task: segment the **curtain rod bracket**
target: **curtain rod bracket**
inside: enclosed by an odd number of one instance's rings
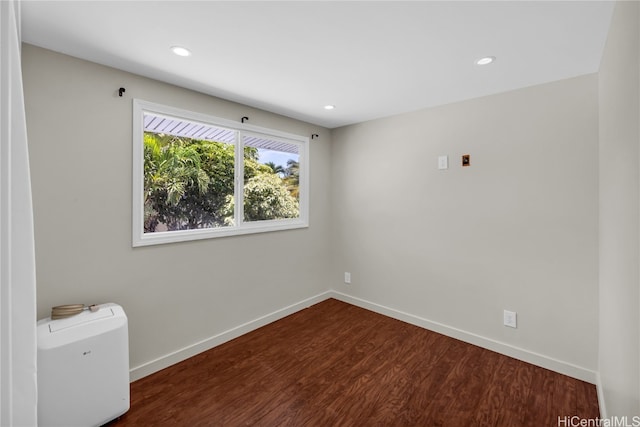
[[[246,119],[248,122],[249,118],[247,116],[243,116],[241,119],[241,123],[244,123]]]
[[[317,134],[312,134],[311,137],[312,140],[316,138],[319,138],[319,135]]]
[[[127,90],[123,87],[120,87],[118,91],[119,98],[120,97],[122,97],[124,92]]]

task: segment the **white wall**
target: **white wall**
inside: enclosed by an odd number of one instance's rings
[[[640,177],[638,163],[640,159],[639,105],[640,93],[640,33],[640,9],[637,2],[618,2],[612,20],[611,27],[599,74],[600,128],[599,166],[600,170],[600,244],[599,369],[604,399],[603,406],[609,416],[640,415],[640,298],[639,288],[640,282]]]
[[[329,174],[330,132],[322,128],[63,55],[25,44],[23,51],[23,63],[27,121],[31,152],[38,284],[37,293],[39,319],[48,316],[51,307],[58,304],[116,302],[123,306],[129,317],[131,364],[133,368],[325,291],[328,283],[329,237]],[[132,97],[239,121],[242,116],[249,116],[251,124],[303,135],[318,133],[320,137],[310,142],[311,174],[310,227],[306,229],[137,248],[131,248]],[[127,88],[123,99],[116,95],[120,86]]]
[[[597,75],[590,75],[345,127],[333,130],[332,185],[335,248],[332,287],[349,295],[458,330],[528,352],[531,360],[541,355],[552,364],[559,360],[569,371],[575,368],[593,382],[597,365],[598,311],[598,134]],[[502,326],[503,308],[518,312],[518,329]],[[449,155],[450,169],[443,171],[437,169],[438,155]],[[471,154],[471,166],[463,169],[459,162],[462,154]],[[352,285],[342,284],[344,271],[352,272]]]

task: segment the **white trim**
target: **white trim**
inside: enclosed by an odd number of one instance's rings
[[[341,301],[354,305],[436,332],[522,361],[591,383],[596,383],[597,372],[580,366],[521,348],[440,323],[362,299],[332,290],[332,297]]]
[[[244,213],[244,173],[245,163],[242,140],[242,135],[238,132],[235,133],[235,158],[239,160],[234,163],[234,224],[238,227],[243,223]]]
[[[332,298],[408,323],[511,357],[525,362],[594,384],[597,388],[601,417],[606,418],[606,412],[599,373],[577,365],[547,356],[446,325],[333,290],[329,290],[250,321],[178,350],[130,369],[130,380],[134,381],[187,359],[296,312],[323,301]]]
[[[600,372],[596,372],[596,380],[595,382],[598,400],[599,407],[600,419],[605,419],[609,418],[606,407],[604,396],[604,390],[602,384]]]
[[[154,103],[138,99],[133,99],[132,154],[132,245],[134,247],[248,234],[304,228],[309,227],[309,138],[285,132],[237,122],[200,113]],[[144,233],[144,181],[143,177],[144,171],[143,117],[145,112],[163,116],[181,118],[194,122],[223,127],[237,132],[235,144],[236,158],[241,159],[236,162],[235,175],[235,225],[224,227],[149,233]],[[243,222],[243,170],[244,166],[243,149],[243,135],[262,136],[294,144],[299,146],[299,165],[300,169],[299,184],[299,218]]]
[[[135,381],[153,373],[161,370],[236,338],[271,323],[325,300],[331,298],[331,291],[328,291],[306,299],[250,321],[178,350],[130,369],[130,381]]]

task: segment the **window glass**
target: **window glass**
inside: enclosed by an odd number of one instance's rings
[[[180,136],[174,133],[150,131],[145,126],[144,139],[144,233],[218,227],[233,225],[233,214],[230,207],[234,193],[235,148],[233,143],[234,132],[217,128],[209,129],[207,139],[197,139]],[[151,122],[158,117],[144,115]],[[225,135],[218,139],[215,133]]]
[[[244,162],[244,221],[253,221],[298,218],[300,214],[299,201],[299,147],[295,144],[255,135],[243,135],[245,155]]]

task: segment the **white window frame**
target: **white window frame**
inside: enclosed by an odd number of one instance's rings
[[[309,138],[280,131],[232,121],[208,115],[133,98],[133,123],[132,230],[132,246],[135,247],[239,235],[295,229],[308,227],[309,183]],[[169,231],[148,233],[144,233],[144,125],[143,121],[144,113],[163,115],[221,127],[237,131],[235,146],[235,194],[234,225],[214,228]],[[244,173],[244,144],[242,136],[246,133],[253,135],[257,134],[270,139],[278,140],[299,146],[299,218],[256,221],[244,221],[243,203]]]

